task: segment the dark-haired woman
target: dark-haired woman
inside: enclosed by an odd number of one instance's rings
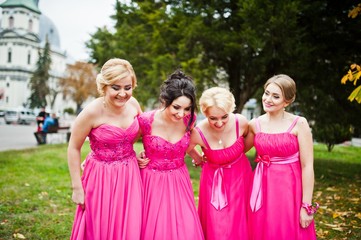
[[[189,174],[184,159],[190,140],[190,130],[193,126],[195,119],[195,111],[196,105],[195,88],[192,79],[182,72],[177,70],[162,85],[159,99],[161,104],[160,109],[144,113],[139,116],[139,121],[146,158],[150,161],[141,171],[144,189],[144,196],[143,219],[141,239],[170,239],[174,240],[179,239],[190,239],[195,240],[204,238],[195,205],[193,192]]]

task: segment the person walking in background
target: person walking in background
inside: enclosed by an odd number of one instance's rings
[[[145,152],[145,156],[149,161],[147,165],[141,169],[141,174],[144,187],[144,202],[142,232],[141,239],[174,240],[193,239],[191,240],[203,239],[202,229],[200,224],[195,205],[193,192],[189,173],[185,164],[185,155],[189,145],[190,135],[190,131],[195,121],[195,112],[196,104],[195,87],[191,78],[182,72],[177,70],[162,84],[160,95],[161,109],[155,110],[141,114],[139,120]]]
[[[316,239],[315,227],[313,218],[319,204],[312,204],[312,199],[314,184],[313,153],[313,143],[311,131],[308,122],[304,117],[299,117],[284,110],[295,100],[296,92],[296,85],[293,79],[286,75],[281,74],[271,77],[265,84],[262,99],[264,114],[249,122],[250,130],[246,140],[250,145],[254,144],[257,154],[256,160],[257,164],[254,174],[252,191],[250,200],[251,214],[251,239],[260,240],[287,240],[291,239],[306,240]]]
[[[248,229],[247,212],[249,201],[249,190],[252,173],[251,165],[245,154],[244,137],[248,132],[248,121],[243,115],[231,113],[235,110],[235,100],[233,94],[225,88],[213,87],[203,92],[199,102],[202,113],[207,117],[193,129],[191,138],[190,149],[197,145],[201,146],[203,153],[207,161],[203,163],[196,159],[194,159],[196,165],[202,165],[202,169],[199,190],[199,201],[198,210],[205,238],[217,240],[226,239],[248,239]]]
[[[96,79],[98,91],[101,96],[93,101],[83,109],[74,122],[68,148],[68,162],[73,192],[72,199],[77,206],[75,217],[72,230],[71,239],[77,240],[86,239],[139,239],[141,230],[142,208],[143,191],[140,174],[135,152],[133,148],[134,141],[138,137],[139,127],[137,116],[142,112],[136,99],[132,96],[133,90],[136,86],[137,82],[136,76],[130,63],[126,60],[114,58],[106,61]],[[81,177],[81,149],[87,136],[89,138],[91,150],[86,159],[83,173]]]
[[[40,111],[37,116],[37,118],[36,116],[38,130],[36,131],[41,131],[42,127],[43,124],[46,117],[46,113],[47,115],[45,108],[46,107],[41,107]]]

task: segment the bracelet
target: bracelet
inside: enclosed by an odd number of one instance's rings
[[[317,212],[318,208],[319,208],[319,204],[316,202],[312,204],[304,203],[302,203],[302,207],[305,208],[306,211],[308,215],[312,215]]]
[[[192,159],[192,163],[193,167],[197,167],[198,166],[195,161],[196,160]]]

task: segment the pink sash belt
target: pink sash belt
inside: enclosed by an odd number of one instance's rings
[[[215,208],[217,210],[221,210],[227,206],[228,204],[226,189],[223,182],[223,176],[224,178],[223,169],[226,168],[230,168],[241,159],[243,158],[239,157],[238,159],[232,162],[222,165],[215,164],[208,162],[208,165],[213,168],[217,168],[214,173],[212,185],[211,199],[211,203]]]
[[[299,161],[299,152],[287,157],[274,157],[270,158],[269,155],[261,155],[263,156],[258,155],[255,161],[255,162],[259,162],[258,163],[255,170],[252,190],[250,200],[250,205],[253,213],[257,211],[261,208],[262,204],[262,194],[263,196],[262,187],[262,179],[264,168],[265,166],[269,167],[272,164],[288,164],[293,163]]]

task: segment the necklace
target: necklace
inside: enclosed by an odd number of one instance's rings
[[[222,137],[223,139],[224,129],[221,133],[220,137],[219,138],[218,143],[220,146],[224,146],[223,145]],[[217,139],[217,138],[216,137],[216,139]]]

